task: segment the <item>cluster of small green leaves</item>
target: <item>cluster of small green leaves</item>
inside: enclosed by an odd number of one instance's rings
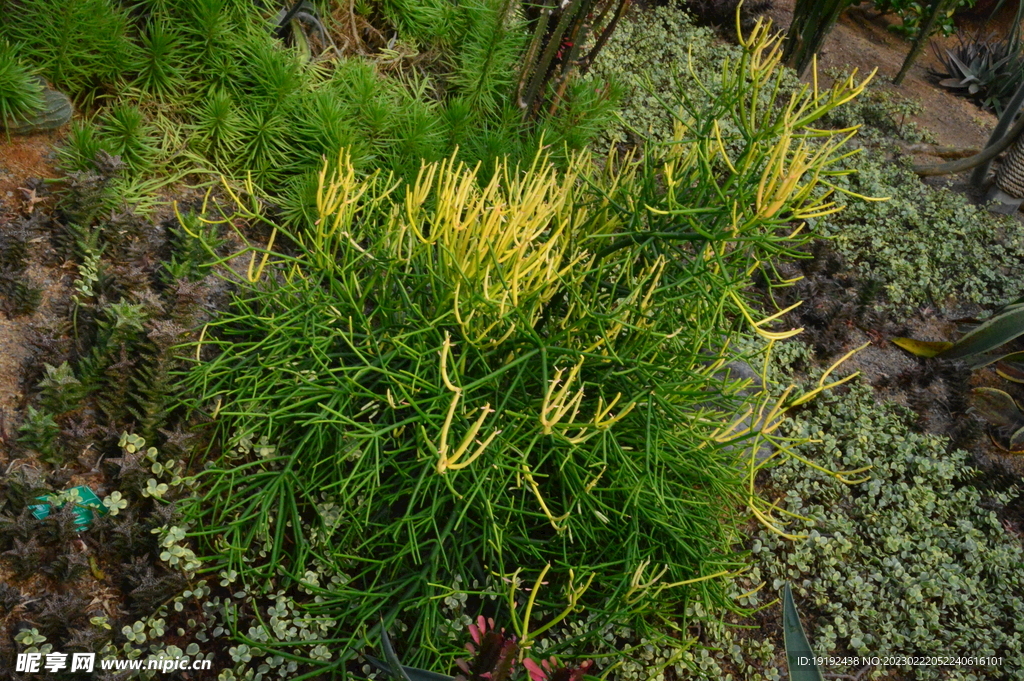
[[[920,24],[922,17],[928,14],[931,4],[928,0],[873,0],[874,8],[881,12],[894,14],[901,19],[901,24],[891,26],[892,30],[914,40],[920,32],[921,28]],[[947,36],[951,35],[956,32],[956,26],[954,20],[954,13],[961,8],[974,6],[977,0],[959,0],[944,13],[940,13],[937,19],[936,30]]]
[[[818,221],[817,232],[832,239],[832,247],[865,278],[882,282],[892,310],[905,314],[919,307],[963,304],[998,305],[1020,294],[1020,273],[1024,265],[1024,225],[1012,218],[992,214],[983,206],[973,205],[963,196],[948,189],[927,186],[905,165],[873,155],[860,155],[857,161],[858,173],[836,183],[860,194],[871,197],[889,197],[887,201],[867,202],[856,199],[839,199],[848,203],[847,211]]]
[[[194,661],[219,658],[218,651],[210,650],[203,652],[200,643],[207,639],[199,637],[205,630],[204,624],[208,618],[207,612],[220,612],[220,598],[211,598],[211,590],[206,581],[201,580],[178,594],[160,603],[151,614],[122,626],[116,638],[106,643],[98,652],[99,659],[155,660],[188,658]],[[160,676],[159,672],[145,669],[138,674],[138,678],[149,680]],[[167,641],[168,638],[180,642],[184,648]],[[106,625],[106,629],[111,630],[112,626]]]
[[[826,394],[789,426],[792,434],[821,441],[799,447],[826,468],[849,469],[871,466],[869,482],[849,486],[825,475],[786,463],[772,470],[769,485],[785,495],[785,508],[810,520],[792,522],[791,531],[808,533],[808,539],[792,542],[763,531],[752,549],[772,593],[788,580],[802,600],[810,621],[822,623],[812,627],[812,637],[819,653],[948,655],[1001,656],[1005,664],[967,670],[963,679],[1011,678],[1024,671],[1024,623],[1021,619],[1024,549],[1003,527],[996,512],[1021,491],[983,492],[972,486],[968,453],[960,451],[947,452],[947,440],[912,431],[906,409],[876,401],[870,385],[854,383],[847,394]],[[941,678],[941,667],[916,667],[914,679]]]
[[[698,80],[702,88],[714,88],[720,77],[720,65],[724,59],[738,55],[738,48],[720,45],[712,29],[695,25],[690,15],[677,5],[672,4],[641,12],[633,12],[624,19],[605,47],[601,58],[590,71],[591,79],[615,81],[622,89],[617,114],[619,121],[607,134],[610,142],[638,141],[631,131],[660,140],[671,136],[673,125],[672,113],[659,100],[663,93],[675,91],[677,78],[691,85]]]
[[[170,606],[174,612],[189,615],[184,631],[207,650],[220,652],[218,661],[225,663],[217,677],[219,681],[262,681],[272,679],[293,679],[310,670],[298,655],[322,664],[329,661],[337,654],[333,647],[319,643],[307,643],[325,639],[335,623],[330,618],[308,614],[307,604],[299,603],[276,586],[276,580],[270,580],[259,590],[249,590],[238,583],[238,572],[221,571],[218,580],[201,580],[174,598]],[[321,581],[325,587],[338,587],[344,583],[343,577],[317,569],[306,572],[304,580],[318,591]],[[163,654],[160,648],[151,648],[150,656]],[[310,602],[322,601],[322,596],[318,596]]]

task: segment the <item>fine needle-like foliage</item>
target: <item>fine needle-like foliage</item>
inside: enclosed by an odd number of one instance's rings
[[[163,20],[157,19],[149,22],[141,41],[141,53],[137,64],[138,74],[135,83],[144,91],[159,97],[169,97],[176,93],[182,85],[185,70],[180,60],[182,55],[178,48],[181,39],[180,32],[172,28]]]
[[[19,61],[16,50],[9,42],[0,40],[0,130],[6,129],[6,122],[26,117],[42,108],[42,86],[25,65]]]
[[[88,100],[95,96],[95,92],[126,72],[133,64],[137,48],[128,37],[129,22],[127,12],[118,5],[108,0],[4,0],[0,5],[0,14],[5,18],[0,24],[0,35],[20,44],[23,56],[32,60],[46,77],[74,98]]]
[[[336,623],[339,656],[323,666],[338,669],[365,640],[366,627],[408,611],[415,614],[403,660],[422,666],[451,657],[439,603],[457,579],[476,579],[484,590],[516,593],[520,573],[559,585],[531,595],[521,628],[539,633],[554,621],[539,614],[567,608],[587,607],[590,637],[607,624],[628,623],[644,635],[659,636],[652,621],[673,626],[675,605],[687,597],[724,604],[720,577],[742,568],[732,549],[747,506],[780,534],[783,522],[753,492],[758,440],[788,449],[775,433],[781,413],[828,387],[776,401],[742,392],[750,382],[730,379],[731,339],[745,328],[773,341],[798,332],[772,330],[773,315],[761,320],[744,294],[752,272],[769,256],[790,251],[804,239],[792,223],[834,211],[828,179],[849,133],[814,130],[813,122],[862,90],[851,79],[823,92],[810,85],[784,102],[762,103],[764,93],[778,93],[780,46],[762,25],[746,40],[743,58],[725,66],[723,94],[704,107],[676,95],[680,123],[673,143],[650,149],[641,164],[612,156],[598,169],[587,156],[574,155],[560,171],[540,152],[527,167],[499,161],[481,183],[481,165],[462,163],[457,155],[422,165],[414,181],[401,185],[382,172],[361,176],[344,149],[316,177],[314,218],[286,228],[266,216],[251,186],[227,224],[262,223],[271,231],[267,247],[251,247],[245,272],[233,277],[239,287],[229,312],[203,329],[186,382],[192,409],[208,414],[217,462],[198,477],[203,492],[186,510],[210,569],[232,569],[250,584],[284,576],[316,596],[303,607]],[[275,639],[239,633],[246,645],[277,649]],[[330,588],[309,580],[312,567],[333,576]]]

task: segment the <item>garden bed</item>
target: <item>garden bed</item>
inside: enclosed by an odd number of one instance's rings
[[[743,498],[728,472],[737,447],[715,451],[713,429],[673,444],[659,496],[646,506],[680,503],[651,524],[666,529],[654,549],[636,540],[637,531],[614,536],[606,515],[634,504],[633,494],[585,500],[606,473],[630,481],[631,453],[652,446],[638,427],[635,442],[611,457],[596,446],[566,486],[583,500],[594,525],[552,551],[579,511],[564,499],[547,496],[544,462],[584,450],[585,429],[552,429],[565,441],[541,447],[517,434],[506,446],[527,453],[507,481],[466,486],[458,457],[527,429],[514,420],[540,405],[542,424],[575,398],[566,391],[580,369],[596,434],[623,420],[627,425],[646,407],[627,392],[636,385],[606,374],[592,350],[563,342],[572,363],[483,340],[504,320],[491,300],[428,317],[450,302],[437,263],[475,282],[467,265],[415,246],[436,238],[411,217],[406,240],[389,252],[399,281],[360,301],[320,302],[324,291],[343,285],[373,290],[376,274],[355,267],[351,280],[340,253],[381,247],[374,232],[334,245],[290,233],[323,206],[325,186],[346,181],[346,160],[324,166],[309,148],[266,148],[252,141],[242,144],[260,182],[287,184],[290,193],[276,207],[230,160],[217,168],[235,176],[221,185],[150,129],[148,147],[82,156],[86,126],[0,141],[0,238],[5,252],[3,314],[0,315],[0,467],[4,561],[0,566],[0,661],[23,651],[98,651],[101,655],[156,656],[159,652],[211,659],[214,672],[183,672],[183,678],[320,678],[343,648],[358,640],[375,650],[376,612],[387,616],[400,650],[410,660],[450,663],[479,611],[515,619],[502,607],[508,584],[522,583],[510,602],[524,606],[543,563],[558,566],[538,607],[538,622],[555,623],[535,643],[537,654],[595,658],[615,679],[785,678],[780,583],[790,581],[817,651],[833,655],[1003,655],[1003,665],[972,671],[831,667],[851,679],[1009,678],[1023,670],[1021,457],[1000,450],[999,435],[970,413],[967,393],[992,375],[919,359],[895,347],[895,336],[951,341],[959,333],[956,320],[976,316],[1019,294],[1024,220],[995,218],[963,197],[963,187],[921,184],[907,169],[902,148],[925,137],[956,146],[983,145],[994,118],[929,83],[923,60],[900,91],[882,84],[834,114],[834,126],[865,122],[866,159],[845,161],[861,173],[836,180],[856,194],[892,196],[888,205],[843,198],[845,212],[811,219],[815,235],[830,238],[795,245],[805,258],[779,262],[780,278],[805,277],[792,288],[712,282],[773,311],[801,301],[774,329],[804,327],[797,339],[777,342],[767,363],[768,397],[791,382],[808,392],[824,370],[859,346],[832,379],[861,371],[860,378],[791,411],[796,452],[830,471],[873,466],[870,481],[850,485],[794,460],[756,473],[756,492],[809,521],[768,514],[784,532],[807,533],[811,539],[782,539],[758,522],[737,521],[738,536],[717,536],[716,513],[690,513],[677,476],[686,486],[720,492],[723,508]],[[630,127],[670,137],[671,112],[657,112],[631,74],[669,79],[670,65],[692,54],[696,72],[713,90],[725,56],[741,52],[666,7],[629,19],[607,47],[589,82],[617,75],[624,92],[620,128],[581,114],[599,88],[578,88],[564,118],[552,118],[545,133],[576,146],[633,147],[640,139]],[[307,305],[323,328],[350,328],[363,315],[361,331],[376,352],[395,358],[382,372],[388,391],[357,381],[365,402],[379,397],[401,416],[392,423],[343,401],[333,404],[353,430],[388,423],[388,448],[376,439],[338,438],[290,405],[331,401],[331,390],[313,393],[325,365],[304,362],[344,354],[332,377],[358,364],[370,346],[335,347],[299,341],[315,334],[293,330],[276,366],[244,357],[283,329],[301,329]],[[384,490],[395,498],[376,508],[365,524],[409,564],[374,555],[385,587],[405,590],[407,569],[449,532],[431,518],[469,518],[460,541],[479,555],[449,546],[439,560],[463,561],[456,570],[433,572],[418,612],[373,592],[380,586],[352,558],[322,554],[324,529],[359,544],[326,521]],[[377,133],[380,152],[414,187],[421,156],[447,157],[442,135],[395,137],[423,125],[455,136],[454,108],[445,113],[379,85],[381,111],[404,123]],[[672,571],[668,580],[699,584],[678,602],[656,595],[642,618],[612,611],[660,568],[616,569],[592,587],[593,607],[553,620],[584,574],[621,559],[614,552],[587,553],[591,530],[601,546],[649,556]],[[822,55],[822,71],[896,71],[907,44],[885,32],[883,22],[852,9],[835,30]],[[707,351],[714,334],[679,342],[695,359],[672,375],[694,396],[677,419],[693,412],[726,427],[749,386],[721,383],[699,367],[727,357]],[[664,261],[594,269],[590,275],[614,279],[615,297],[594,294],[613,309],[623,298],[647,311]],[[486,173],[499,169],[494,148],[531,162],[530,146],[490,120],[464,139]],[[106,501],[81,535],[72,514],[51,496],[51,517],[33,519],[26,504],[82,484]],[[393,475],[323,478],[322,451],[345,451],[342,466],[357,467],[362,456],[397,457]],[[475,544],[498,515],[475,515],[478,494],[517,517],[511,542],[502,552]],[[280,496],[257,513],[224,511],[247,474]],[[630,341],[623,374],[644,377],[649,354],[668,372],[681,360],[660,355],[654,340]],[[423,456],[457,449],[447,476],[401,479]],[[339,594],[357,593],[364,625],[338,631]],[[435,76],[443,63],[434,53],[400,56],[395,69]],[[601,318],[597,338],[609,323],[673,338],[672,324],[647,327],[643,315]],[[466,443],[443,448],[459,399],[473,399],[472,417],[455,419]],[[427,484],[436,510],[416,516],[402,490]],[[678,557],[689,551],[668,516],[684,515],[705,555]],[[548,329],[544,305],[561,295],[531,292],[533,329]],[[397,303],[400,290],[433,302],[415,304],[425,317],[411,325]],[[178,179],[141,186],[154,163],[178,164]],[[615,184],[583,167],[573,170],[617,199]],[[756,366],[764,344],[738,338],[744,361]],[[368,146],[352,159],[353,178],[375,166]],[[331,139],[360,139],[375,123],[365,119]],[[304,449],[295,473],[281,444]],[[398,225],[384,210],[375,217],[381,234]],[[708,446],[713,453],[695,464],[682,453]],[[314,432],[331,445],[315,447],[294,432]],[[502,405],[504,426],[491,428],[491,406]],[[403,440],[404,417],[425,432]],[[556,180],[538,201],[558,204]],[[102,119],[99,135],[113,135],[115,118]],[[664,305],[704,314],[667,295]],[[659,180],[636,190],[660,198]],[[898,98],[908,94],[922,103],[920,114]],[[362,658],[347,669],[377,675]],[[861,599],[851,585],[864,584],[874,599]],[[643,507],[614,517],[632,523]],[[326,97],[301,105],[331,109]],[[440,193],[415,210],[433,211]]]

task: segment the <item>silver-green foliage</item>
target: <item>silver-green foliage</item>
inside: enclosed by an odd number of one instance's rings
[[[617,28],[590,72],[590,76],[596,81],[611,80],[618,82],[623,90],[619,108],[620,123],[609,134],[612,142],[625,141],[629,128],[659,140],[671,136],[673,125],[672,113],[658,101],[677,91],[676,79],[683,83],[677,92],[701,93],[705,90],[712,93],[719,89],[721,65],[726,58],[738,58],[739,51],[737,47],[718,44],[712,29],[696,26],[690,16],[678,6],[671,5],[647,10],[634,10]]]
[[[818,653],[1002,656],[1004,665],[957,670],[961,679],[1016,678],[1024,671],[1024,570],[1024,549],[1003,529],[995,510],[1008,503],[1015,492],[983,492],[972,485],[967,452],[948,452],[945,438],[911,431],[906,412],[894,405],[877,403],[870,385],[855,382],[848,394],[826,394],[790,426],[795,435],[821,440],[801,448],[819,464],[833,469],[872,466],[870,481],[849,487],[827,476],[787,463],[772,470],[770,485],[785,492],[786,510],[811,518],[811,522],[795,521],[792,530],[809,533],[809,539],[791,542],[763,532],[752,548],[771,587],[791,580],[806,609],[821,615],[811,633]],[[947,678],[940,667],[915,667],[911,679]]]
[[[837,182],[858,193],[872,197],[889,197],[889,201],[871,202],[839,197],[850,205],[846,211],[818,222],[818,233],[834,238],[832,246],[865,277],[878,281],[884,286],[890,305],[898,312],[908,312],[923,305],[965,304],[999,305],[1020,294],[1020,273],[1024,264],[1024,225],[1014,219],[994,215],[951,190],[924,185],[909,169],[873,154],[864,154],[857,157],[858,173]]]

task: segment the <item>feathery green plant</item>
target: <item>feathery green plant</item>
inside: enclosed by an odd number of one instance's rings
[[[221,165],[226,164],[238,150],[243,130],[240,115],[229,92],[221,89],[215,89],[210,91],[199,106],[194,120],[191,143],[197,151]]]
[[[136,58],[137,48],[128,37],[129,21],[127,12],[110,0],[21,0],[15,3],[8,0],[0,6],[5,19],[0,25],[0,35],[20,45],[21,54],[37,66],[43,75],[63,91],[77,99],[91,100],[97,92],[110,86],[129,72]]]
[[[101,137],[95,125],[87,121],[77,120],[72,122],[63,144],[58,148],[58,156],[62,168],[68,171],[87,171],[95,168],[94,161],[101,150],[112,154],[112,146],[110,141]]]
[[[142,174],[151,167],[160,152],[159,143],[152,125],[138,107],[130,104],[121,104],[109,109],[100,120],[100,136],[109,143],[110,153],[119,156],[131,171],[136,174]]]
[[[289,129],[288,121],[283,113],[265,109],[247,110],[242,109],[240,123],[239,151],[233,159],[236,172],[240,174],[251,172],[256,180],[262,183],[281,177],[289,171],[291,160],[289,156],[290,149],[287,137]]]
[[[445,0],[380,0],[380,9],[386,18],[403,34],[425,43],[444,38],[458,33],[455,29],[456,19],[454,6]]]
[[[464,5],[466,30],[457,48],[457,63],[450,81],[457,86],[459,94],[467,106],[491,111],[497,107],[501,99],[509,93],[515,82],[515,61],[525,45],[522,22],[509,20],[511,0],[472,0]]]
[[[43,106],[42,94],[42,86],[27,67],[19,60],[16,48],[5,40],[0,40],[0,127],[7,128],[7,122],[23,118],[37,111]]]
[[[168,98],[180,92],[185,74],[185,70],[181,61],[182,54],[178,48],[181,38],[180,33],[161,19],[154,19],[149,22],[143,37],[140,54],[136,68],[138,72],[134,83],[144,91],[159,97]]]

